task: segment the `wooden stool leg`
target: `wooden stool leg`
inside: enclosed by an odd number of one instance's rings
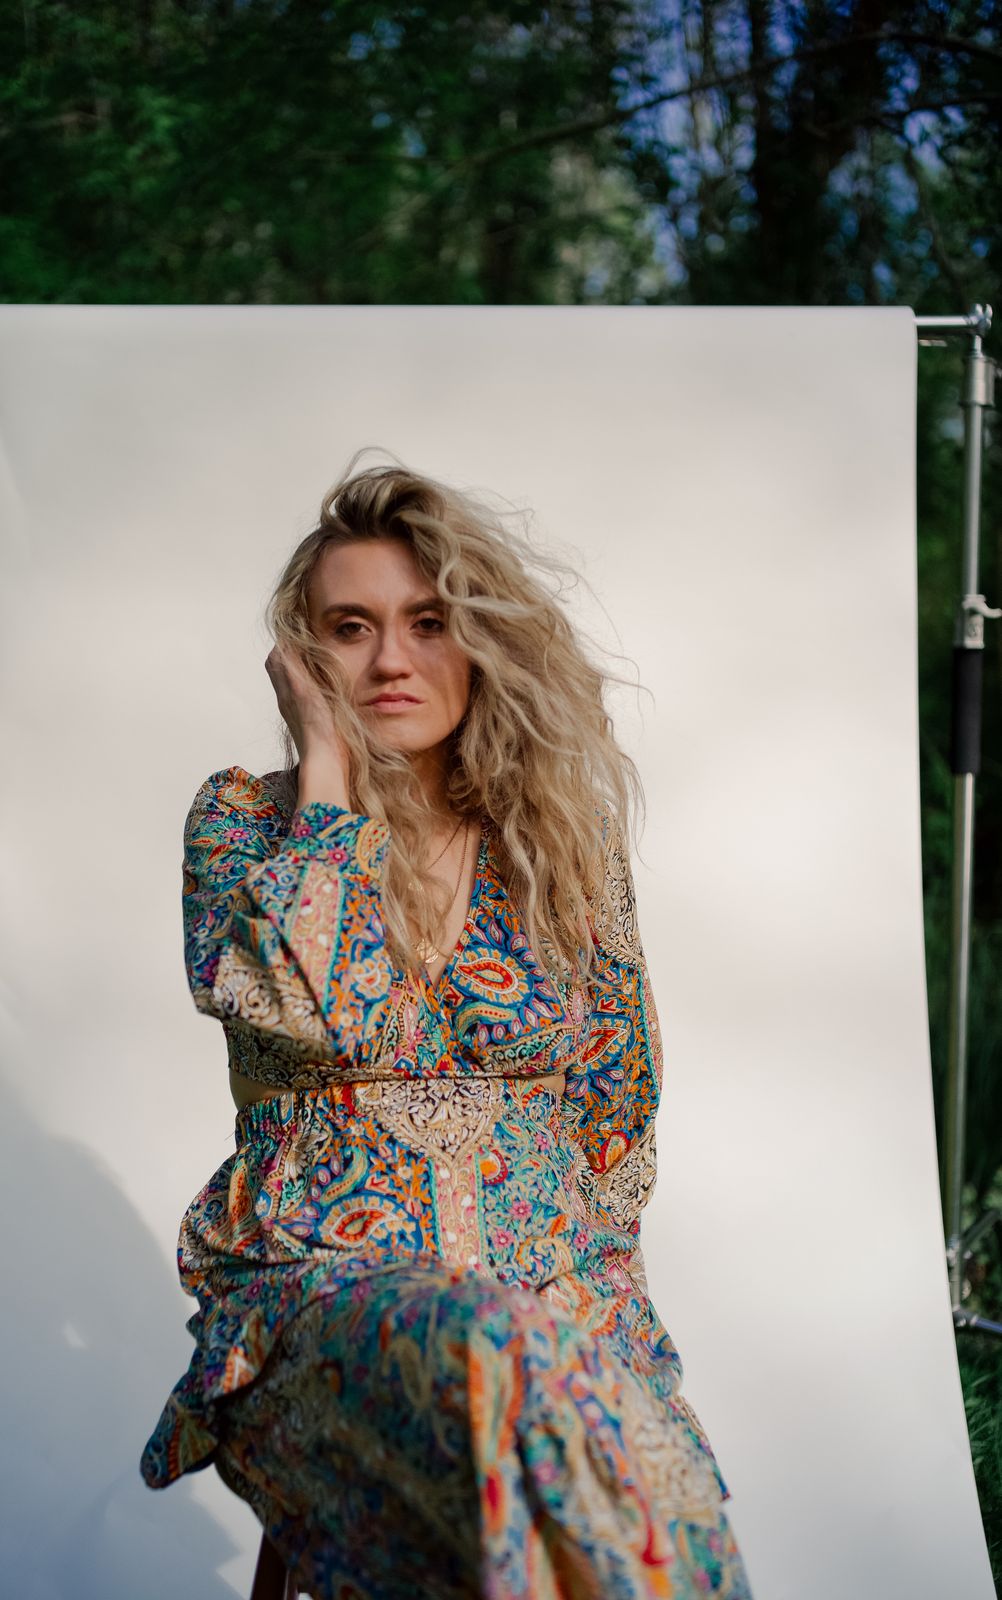
[[[251,1593],[250,1600],[297,1600],[299,1591],[294,1579],[287,1571],[281,1556],[266,1534],[263,1534]]]

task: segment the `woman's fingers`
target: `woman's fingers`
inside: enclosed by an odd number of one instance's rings
[[[306,747],[333,747],[343,761],[343,747],[335,729],[332,713],[320,686],[312,679],[302,659],[292,647],[279,642],[269,652],[265,665],[276,693],[279,709],[291,732],[301,757],[306,753]]]

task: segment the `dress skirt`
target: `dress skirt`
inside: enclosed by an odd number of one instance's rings
[[[306,1596],[335,1600],[669,1600],[750,1600],[749,1582],[722,1503],[730,1496],[706,1436],[681,1392],[682,1363],[648,1296],[636,1239],[577,1184],[583,1155],[561,1127],[559,1094],[527,1078],[342,1083],[253,1102],[236,1115],[236,1148],[184,1213],[177,1253],[182,1284],[200,1303],[188,1326],[197,1347],[143,1452],[141,1471],[152,1488],[213,1463],[225,1483],[251,1506]]]

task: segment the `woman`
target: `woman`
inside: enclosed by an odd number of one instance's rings
[[[654,1123],[661,1083],[661,1040],[637,925],[624,819],[640,778],[613,738],[599,673],[531,564],[557,569],[480,502],[398,465],[353,473],[356,456],[282,574],[268,612],[276,644],[266,663],[286,727],[286,770],[259,778],[231,765],[202,784],[186,821],[183,899],[187,971],[197,1009],[223,1021],[236,1111],[235,1149],[185,1212],[178,1246],[182,1286],[200,1302],[188,1325],[197,1346],[143,1453],[142,1474],[152,1488],[210,1464],[254,1510],[303,1593],[367,1600],[750,1595],[723,1503],[729,1494],[708,1441],[680,1391],[683,1365],[646,1292],[638,1226],[655,1177]]]

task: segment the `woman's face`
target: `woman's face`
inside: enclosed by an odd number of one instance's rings
[[[446,630],[443,603],[418,569],[408,545],[400,539],[381,539],[330,546],[321,555],[310,582],[308,599],[310,623],[317,639],[339,657],[350,678],[356,710],[375,724],[384,741],[404,752],[427,752],[440,745],[460,722],[469,701],[471,662]],[[409,697],[395,702],[375,703],[383,694]]]

